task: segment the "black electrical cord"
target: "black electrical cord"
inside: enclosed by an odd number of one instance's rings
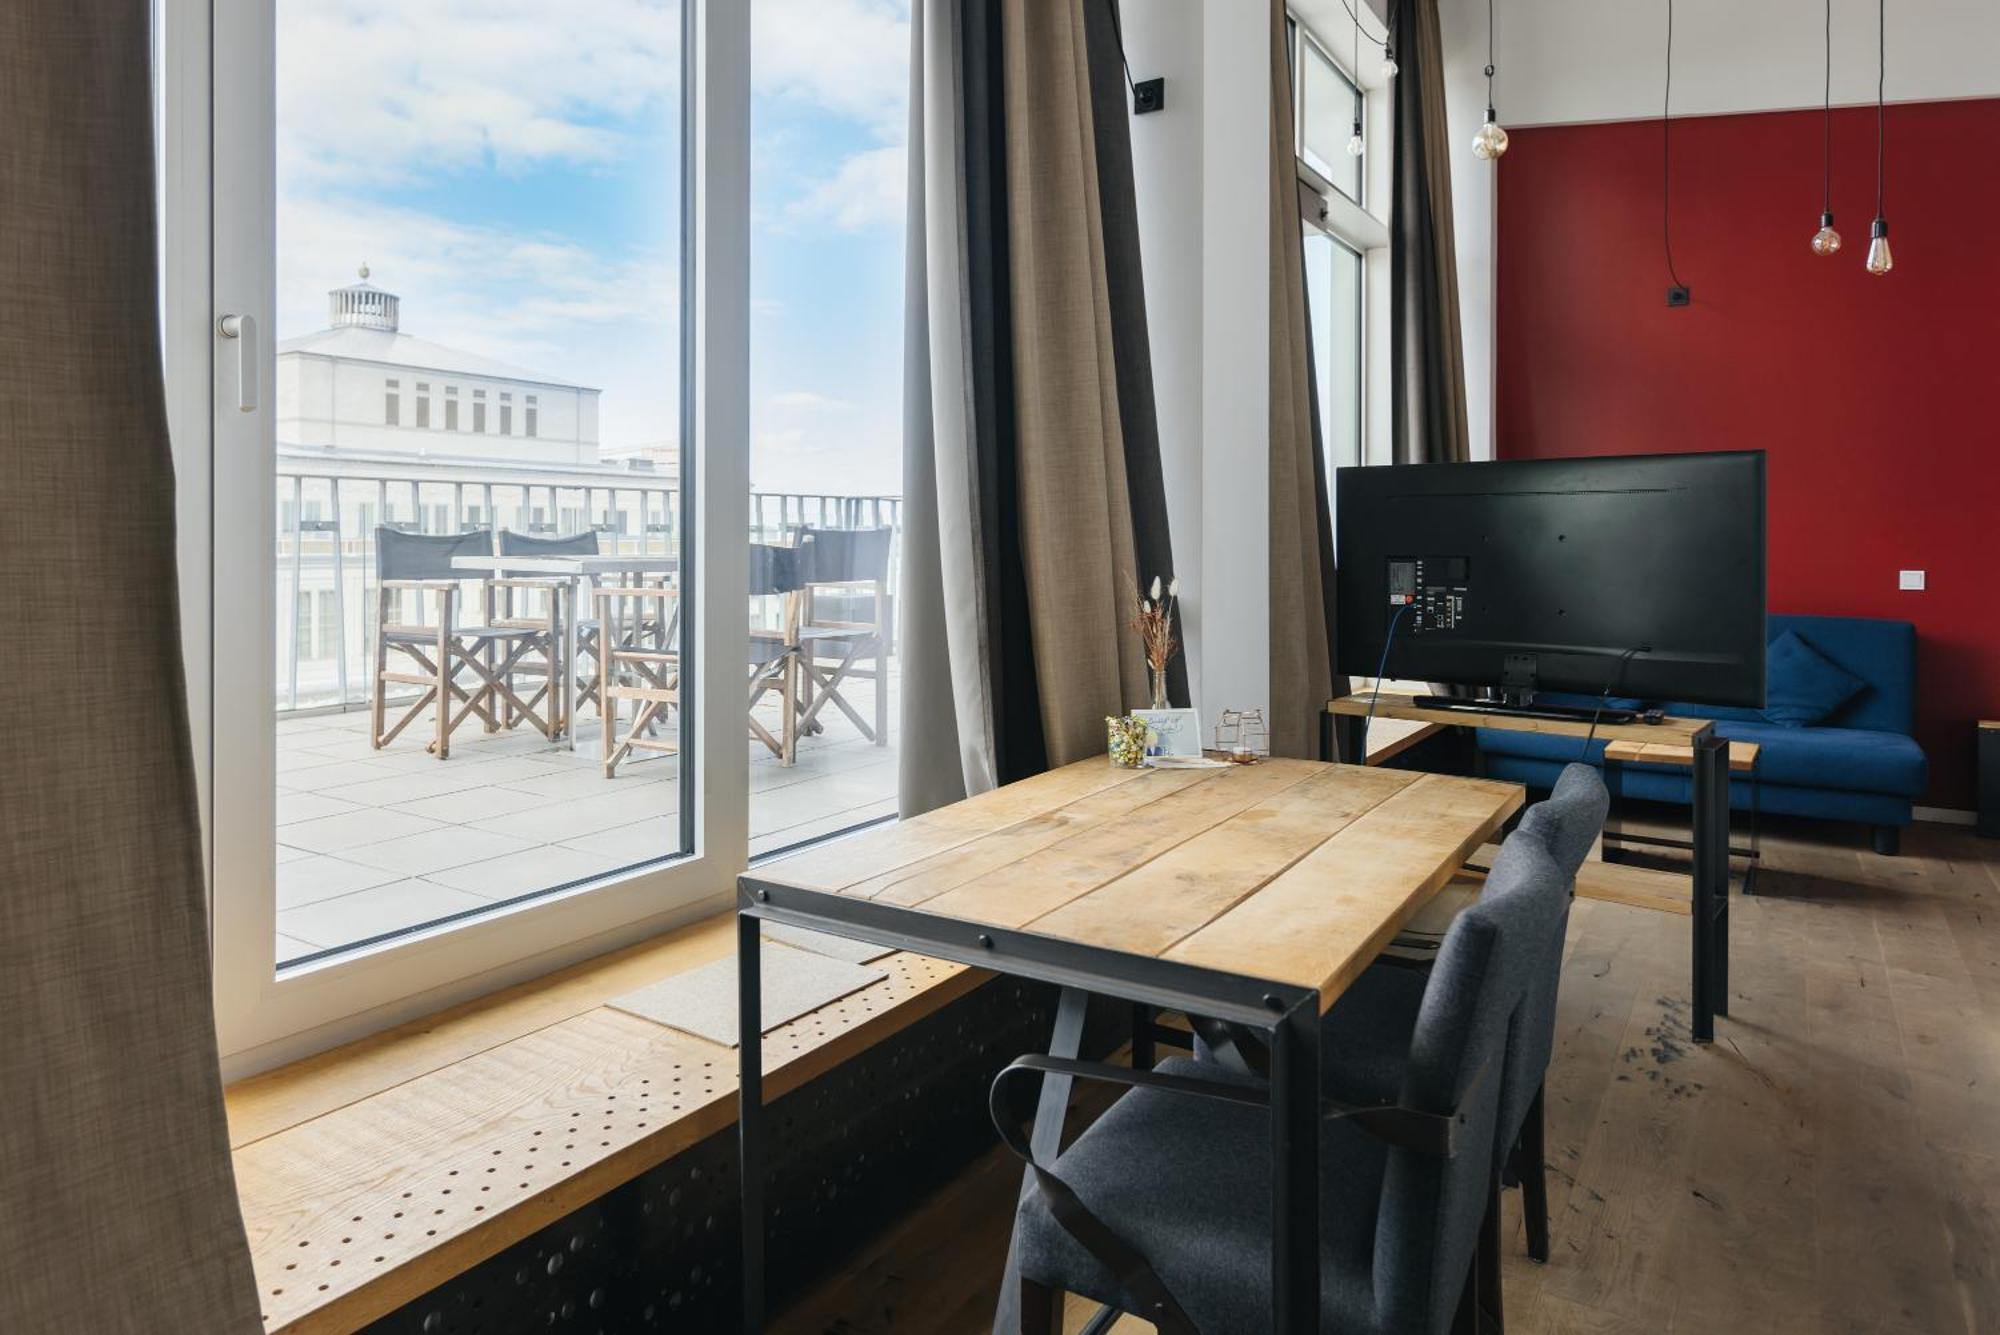
[[[1667,0],[1666,67],[1662,122],[1663,176],[1663,238],[1666,263],[1672,285],[1677,288],[1685,286],[1678,277],[1674,262],[1671,241],[1671,221],[1670,200],[1671,182],[1670,123],[1674,0]]]
[[[1123,44],[1122,27],[1119,16],[1119,0],[1107,0],[1107,4],[1116,42],[1118,46],[1121,64],[1126,82],[1136,105],[1137,92]]]
[[[1494,57],[1494,0],[1488,0],[1488,54],[1484,72],[1487,96],[1487,108],[1486,121],[1491,124],[1495,119],[1495,112],[1493,92],[1493,84],[1495,72]]]
[[[1612,692],[1622,681],[1626,669],[1631,659],[1637,655],[1651,652],[1650,644],[1641,644],[1628,649],[1620,655],[1594,709],[1590,725],[1583,742],[1579,760],[1588,764],[1590,747],[1594,740],[1594,735]]]
[[[1886,68],[1886,0],[1878,0],[1878,182],[1876,216],[1877,221],[1883,219],[1886,188],[1886,126],[1884,97]]]
[[[1379,38],[1370,33],[1360,24],[1356,7],[1347,0],[1342,0],[1343,7],[1346,11],[1358,30],[1373,44],[1380,46],[1387,50],[1390,43],[1390,37],[1386,21],[1384,36]]]
[[[1360,731],[1359,743],[1361,754],[1358,758],[1345,758],[1345,763],[1365,765],[1367,761],[1367,737],[1380,693],[1383,678],[1396,631],[1403,616],[1413,604],[1406,602],[1399,606],[1388,626],[1367,713]]]
[[[1826,0],[1825,29],[1824,117],[1823,130],[1824,145],[1823,164],[1823,197],[1822,216],[1831,219],[1831,16],[1832,0]]]

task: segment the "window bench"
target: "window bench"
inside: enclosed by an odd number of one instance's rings
[[[271,1335],[354,1331],[403,1307],[735,1123],[736,1051],[604,1006],[605,1000],[731,953],[734,916],[721,915],[239,1083],[226,1091],[234,1166],[265,1318]],[[775,1101],[969,994],[991,974],[907,953],[878,960],[889,978],[769,1032],[764,1041],[767,1098]]]

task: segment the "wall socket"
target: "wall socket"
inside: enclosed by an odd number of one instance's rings
[[[1906,591],[1923,591],[1926,587],[1926,572],[1922,570],[1900,570],[1898,578],[1898,589]]]

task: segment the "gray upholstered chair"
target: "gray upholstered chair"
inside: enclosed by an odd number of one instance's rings
[[[887,586],[894,530],[890,527],[836,529],[802,528],[798,540],[802,601],[799,645],[801,732],[811,734],[824,730],[818,715],[830,701],[875,745],[886,745],[888,724],[887,663],[892,617]],[[873,722],[866,721],[842,693],[842,687],[853,681],[874,682]]]
[[[536,653],[553,662],[556,634],[554,614],[540,621],[507,626],[469,620],[460,615],[461,586],[470,580],[485,586],[486,581],[453,566],[456,556],[492,555],[492,534],[486,528],[452,535],[410,534],[388,526],[376,527],[377,628],[371,695],[371,743],[377,750],[389,745],[427,706],[436,705],[435,733],[427,748],[440,759],[448,758],[451,733],[469,717],[478,716],[490,733],[524,719],[549,738],[555,736],[560,712],[550,704],[545,719],[534,707],[541,699],[525,700],[514,689],[513,678]],[[393,684],[425,688],[392,726],[387,726],[388,687]],[[415,663],[416,671],[391,670],[392,650]],[[404,619],[414,602],[415,620]]]
[[[1509,1177],[1521,1183],[1529,1256],[1541,1262],[1549,1256],[1543,1085],[1552,1050],[1564,936],[1575,878],[1603,826],[1610,801],[1600,772],[1593,766],[1572,763],[1561,774],[1549,798],[1526,809],[1508,845],[1525,836],[1538,839],[1549,849],[1569,889],[1558,926],[1537,964],[1527,1010],[1510,1038],[1503,1078],[1499,1127],[1499,1149]],[[1425,987],[1423,970],[1383,963],[1366,971],[1328,1014],[1322,1028],[1322,1066],[1330,1087],[1342,1097],[1362,1101],[1393,1097]],[[1483,892],[1492,892],[1489,876]]]
[[[1365,1130],[1382,1112],[1335,1100],[1320,1129],[1321,1331],[1409,1335],[1471,1329],[1498,1316],[1496,1131],[1503,1097],[1502,1066],[1569,902],[1568,881],[1543,839],[1532,832],[1509,837],[1481,899],[1454,923],[1424,986],[1396,1075],[1393,1103],[1429,1124],[1454,1123],[1450,1148],[1394,1143]],[[1231,1333],[1270,1328],[1269,1113],[1258,1101],[1260,1077],[1214,1062],[1175,1058],[1155,1072],[1066,1063],[1073,1073],[1135,1086],[1051,1164],[1044,1165],[1116,1242],[1086,1246],[1057,1218],[1046,1187],[1024,1192],[1015,1225],[1023,1332],[1059,1330],[1060,1295],[1070,1291],[1141,1316],[1165,1331]],[[1008,1075],[1048,1067],[1024,1058],[995,1081],[996,1121],[1018,1154],[1026,1144],[1001,1111]],[[1235,1098],[1191,1092],[1189,1084],[1234,1087]]]

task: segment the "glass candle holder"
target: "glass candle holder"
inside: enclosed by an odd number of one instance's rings
[[[1106,716],[1107,746],[1111,766],[1122,768],[1138,768],[1143,766],[1150,729],[1144,721],[1130,716]]]

